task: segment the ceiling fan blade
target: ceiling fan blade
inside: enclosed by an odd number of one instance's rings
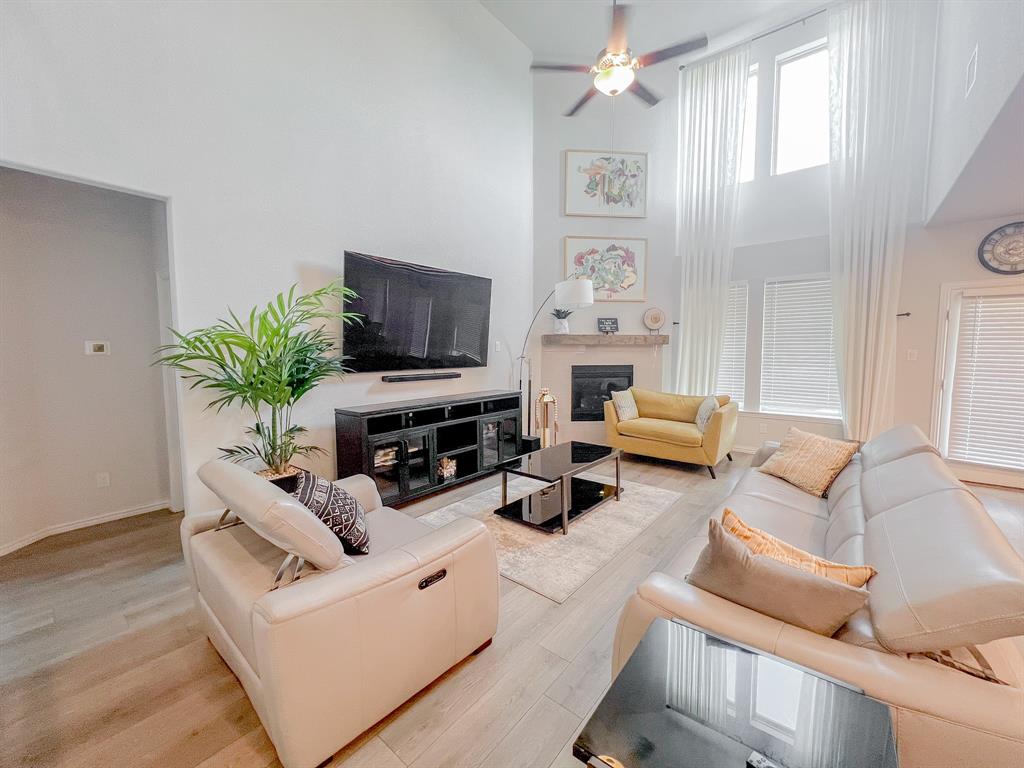
[[[639,98],[646,102],[649,106],[653,106],[660,102],[661,98],[641,84],[638,80],[635,80],[629,87],[630,91]]]
[[[616,53],[625,52],[628,48],[626,32],[626,24],[628,16],[628,6],[620,5],[616,2],[613,2],[612,12],[611,29],[607,47],[608,53]]]
[[[708,39],[706,35],[701,35],[688,41],[680,43],[639,56],[638,59],[640,66],[650,66],[665,60],[680,56],[687,53],[707,47],[708,43]]]
[[[541,64],[531,64],[530,70],[556,71],[577,72],[590,73],[592,67],[584,65],[558,64]]]
[[[591,86],[583,95],[563,116],[572,117],[592,98],[597,94],[597,89]]]

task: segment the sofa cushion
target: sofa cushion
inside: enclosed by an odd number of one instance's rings
[[[823,497],[835,478],[849,462],[857,449],[856,443],[828,438],[791,427],[781,445],[760,467],[759,471],[777,476],[818,497]]]
[[[828,512],[825,500],[808,493],[780,478],[755,471],[744,473],[732,492],[768,500],[791,507],[802,512],[827,519]]]
[[[366,554],[369,550],[369,539],[366,528],[365,511],[355,497],[340,486],[305,470],[301,470],[292,495],[307,508],[337,536],[347,554]]]
[[[837,631],[855,611],[863,607],[868,597],[867,591],[793,567],[767,556],[754,554],[736,538],[725,532],[716,519],[709,520],[709,541],[686,580],[694,586],[761,613],[805,629],[828,636]]]
[[[860,451],[862,458],[864,469],[869,469],[903,457],[918,453],[938,453],[921,430],[914,424],[902,424],[890,429],[862,444]]]
[[[923,452],[892,460],[864,471],[861,480],[861,492],[865,516],[869,518],[911,500],[923,497],[938,491],[965,488],[939,456],[929,452]]]
[[[698,447],[702,445],[702,435],[695,424],[648,417],[643,417],[619,423],[618,430],[620,434],[683,446]]]
[[[870,610],[879,642],[890,651],[907,653],[942,650],[980,644],[1001,638],[1024,635],[1024,563],[980,503],[969,491],[959,489],[941,490],[890,509],[867,520],[864,539],[865,559],[877,568],[878,574],[871,582]]]
[[[825,556],[825,538],[828,527],[828,521],[820,516],[805,513],[774,501],[743,495],[733,495],[728,498],[725,503],[718,508],[715,516],[720,519],[726,507],[741,517],[750,525],[779,538],[794,546],[817,556]]]
[[[635,399],[640,417],[683,422],[695,423],[698,410],[705,396],[694,396],[660,392],[632,387],[631,390]],[[729,395],[716,396],[720,406],[728,403],[730,399]]]
[[[323,571],[343,566],[347,561],[341,542],[312,512],[283,490],[242,466],[223,460],[217,459],[206,462],[197,473],[202,482],[220,498],[223,503],[255,533],[280,549],[303,558]]]
[[[404,545],[428,534],[434,529],[422,522],[398,510],[388,507],[383,507],[373,512],[367,513],[366,518],[367,531],[369,536],[369,554],[364,556],[353,554],[353,560],[357,563]]]
[[[830,514],[843,499],[846,493],[852,490],[859,492],[862,469],[860,454],[855,454],[845,468],[838,474],[827,492],[827,508]]]

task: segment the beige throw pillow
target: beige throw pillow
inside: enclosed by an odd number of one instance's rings
[[[776,476],[818,497],[822,497],[838,474],[844,469],[858,449],[857,442],[833,439],[791,428],[780,447],[759,468],[761,472]]]
[[[709,541],[686,580],[697,587],[755,611],[822,635],[831,636],[844,625],[849,617],[866,604],[869,592],[797,568],[766,556],[753,554],[743,542],[726,532],[717,520],[711,519],[709,523]]]
[[[616,391],[612,392],[612,401],[619,421],[625,421],[639,418],[638,408],[632,392],[629,388],[622,391]]]
[[[704,433],[711,418],[719,406],[717,398],[708,395],[701,404],[698,410],[696,418],[696,426],[701,433]]]
[[[766,532],[748,525],[727,507],[723,512],[721,522],[724,529],[742,542],[756,555],[764,555],[800,569],[856,587],[863,587],[877,572],[872,566],[864,565],[859,566],[836,563],[811,554],[792,545]]]

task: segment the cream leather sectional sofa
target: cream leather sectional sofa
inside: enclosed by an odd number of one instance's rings
[[[707,539],[688,541],[663,572],[652,573],[638,588],[621,613],[613,648],[613,673],[622,668],[654,617],[678,617],[692,624],[856,686],[891,706],[902,768],[1020,768],[1024,763],[1024,636],[1024,562],[975,496],[953,475],[918,428],[906,424],[867,442],[834,482],[826,499],[817,499],[782,480],[751,468],[724,504],[747,522],[810,552],[845,564],[872,564],[879,572],[869,583],[870,603],[831,639],[800,629],[698,589],[685,581]],[[919,655],[975,645],[1005,685],[984,680]],[[769,447],[754,458],[757,467],[772,451]]]
[[[352,557],[345,554],[335,534],[290,495],[240,466],[216,459],[201,467],[199,477],[242,523],[218,527],[222,512],[185,516],[181,530],[186,566],[207,636],[240,680],[286,768],[314,768],[458,662],[484,646],[496,632],[498,612],[498,572],[493,540],[482,522],[463,518],[435,530],[399,511],[383,506],[372,479],[359,475],[336,482],[357,498],[365,510],[371,553]],[[317,566],[275,589],[276,573],[289,553]]]

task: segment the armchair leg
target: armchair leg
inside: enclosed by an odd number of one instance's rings
[[[726,456],[729,462],[733,461],[733,459],[730,453],[727,452]]]
[[[713,467],[709,465],[708,467],[707,467],[709,471],[712,478],[713,479],[717,479],[715,471]]]

